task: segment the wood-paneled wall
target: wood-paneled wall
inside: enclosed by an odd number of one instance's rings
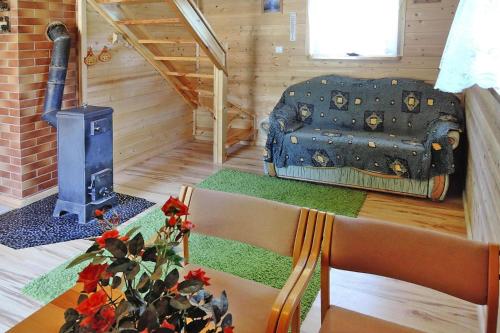
[[[466,108],[468,140],[468,165],[466,183],[465,200],[466,214],[470,223],[472,238],[482,241],[500,243],[500,137],[500,100],[489,91],[475,87],[466,91]]]
[[[307,31],[307,0],[284,0],[284,14],[262,14],[261,9],[262,0],[201,0],[201,8],[220,39],[228,45],[229,100],[255,112],[259,121],[270,113],[284,89],[290,85],[314,76],[326,74],[334,74],[358,77],[375,78],[390,76],[406,77],[434,81],[445,43],[458,2],[458,0],[445,0],[435,3],[423,3],[415,4],[413,0],[407,0],[403,56],[401,60],[387,61],[347,60],[329,61],[309,59],[306,43]],[[206,129],[212,123],[209,112],[199,112],[197,116],[197,131],[198,137],[210,138],[210,134]],[[289,12],[297,12],[297,42],[289,42]],[[284,46],[283,54],[275,54],[275,46]],[[265,136],[259,133],[258,143],[263,143]],[[331,13],[334,20],[340,13]],[[331,34],[343,32],[340,30]]]
[[[121,169],[155,154],[158,150],[168,147],[173,147],[183,143],[192,138],[193,117],[192,112],[182,99],[170,86],[137,52],[123,44],[112,45],[110,41],[113,30],[93,9],[87,7],[87,33],[88,45],[94,48],[94,53],[98,54],[103,46],[107,45],[111,49],[112,59],[108,64],[99,62],[95,65],[88,67],[88,104],[110,106],[114,109],[114,162],[116,168]]]

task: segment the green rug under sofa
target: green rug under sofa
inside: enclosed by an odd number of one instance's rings
[[[224,169],[202,181],[197,187],[233,193],[237,193],[335,213],[348,216],[356,217],[366,197],[366,192],[355,190],[314,184],[291,180],[286,180],[257,175],[229,169]],[[190,240],[190,248],[191,262],[229,273],[277,288],[282,288],[288,277],[291,269],[291,258],[281,256],[266,250],[242,243],[192,233]],[[68,263],[64,263],[48,273],[32,281],[23,288],[23,293],[42,302],[47,303],[72,287],[76,282],[78,272],[88,264],[83,263],[70,269],[65,268]],[[123,228],[123,233],[135,226],[141,225],[140,231],[146,239],[151,238],[164,222],[164,216],[158,206],[132,223]],[[303,305],[301,309],[303,319],[311,306],[320,288],[319,272],[317,271],[302,300]]]

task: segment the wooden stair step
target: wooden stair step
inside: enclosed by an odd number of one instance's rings
[[[227,137],[225,147],[227,149],[243,141],[249,141],[253,138],[256,133],[256,130],[252,128],[248,129],[241,129],[231,128],[228,130]]]
[[[196,73],[192,73],[174,72],[166,72],[167,75],[172,76],[184,77],[193,78],[200,78],[213,79],[213,74]]]
[[[140,39],[137,41],[141,44],[196,44],[196,41],[187,39]]]
[[[124,25],[152,25],[173,24],[178,24],[182,21],[178,18],[158,18],[156,19],[128,19],[115,21],[119,24]]]
[[[184,56],[186,57],[178,56],[155,56],[154,59],[160,61],[175,61],[194,62],[198,61],[211,62],[210,58],[206,57],[194,57]]]
[[[209,96],[213,97],[213,92],[208,90],[198,89],[193,89],[189,87],[184,86],[179,88],[186,91],[190,91],[199,94],[197,95]]]

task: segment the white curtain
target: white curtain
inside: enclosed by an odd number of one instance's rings
[[[440,72],[435,87],[443,91],[457,93],[476,84],[483,88],[500,88],[500,0],[461,0],[454,18],[440,65]]]

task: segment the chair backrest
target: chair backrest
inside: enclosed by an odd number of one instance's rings
[[[329,259],[322,259],[322,269],[327,265],[334,268],[383,276],[413,283],[437,290],[476,304],[488,305],[488,332],[494,332],[496,328],[496,317],[498,308],[499,250],[497,245],[488,245],[432,231],[390,223],[379,222],[366,219],[355,219],[336,215],[331,231],[331,237],[324,237],[331,242],[328,253],[323,253]]]
[[[242,242],[273,251],[279,254],[292,257],[301,210],[299,207],[253,197],[236,194],[196,188],[188,188],[189,195],[183,201],[189,205],[189,220],[195,224],[194,232],[198,233]]]

